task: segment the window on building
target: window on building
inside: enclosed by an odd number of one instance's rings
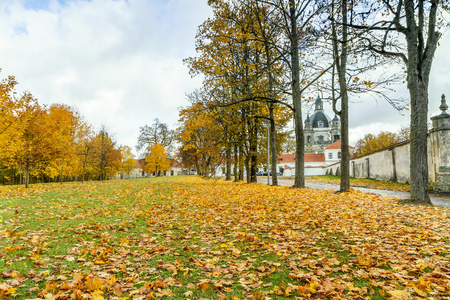
[[[318,127],[320,128],[324,127],[324,122],[322,121],[318,121]]]
[[[333,158],[333,154],[331,153],[328,154],[329,159],[332,159]]]
[[[338,152],[338,158],[341,158],[341,152]]]
[[[323,142],[324,141],[324,137],[323,136],[319,136],[319,142]]]
[[[307,136],[307,143],[310,143],[311,141],[311,137],[309,136]]]

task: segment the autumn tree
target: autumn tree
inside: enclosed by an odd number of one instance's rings
[[[75,137],[75,149],[79,163],[77,172],[79,176],[82,183],[84,183],[86,173],[92,172],[92,166],[88,163],[93,152],[94,144],[93,142],[95,135],[93,128],[84,119],[80,117],[78,120],[78,126]]]
[[[15,86],[18,84],[13,76],[10,76],[6,79],[1,80],[0,85],[0,137],[13,125],[16,120],[17,115],[17,111],[21,108],[22,102],[20,98],[15,97]]]
[[[128,146],[121,146],[120,148],[122,159],[121,168],[120,166],[120,171],[128,176],[129,176],[134,169],[136,162],[135,155],[131,152],[131,148]]]
[[[193,103],[191,106],[180,111],[180,121],[181,125],[178,130],[179,139],[183,146],[183,151],[187,154],[192,154],[191,160],[195,161],[198,169],[198,173],[207,176],[212,172],[211,167],[219,160],[222,149],[221,139],[222,135],[221,127],[218,125],[214,116],[214,111],[209,111],[203,107],[198,103]]]
[[[267,39],[265,48],[262,35],[257,36],[256,32],[268,25],[268,15],[263,16],[263,8],[251,5],[250,1],[210,1],[209,4],[213,7],[214,18],[207,20],[200,26],[196,39],[196,47],[198,56],[186,59],[192,74],[202,73],[205,77],[204,88],[210,96],[210,106],[215,108],[217,121],[223,126],[225,143],[226,171],[226,179],[230,178],[231,152],[234,152],[235,179],[244,180],[243,175],[246,171],[248,182],[255,182],[258,163],[260,159],[260,140],[261,132],[266,132],[266,120],[274,120],[273,111],[280,96],[275,91],[276,84],[284,76],[283,67],[275,58],[278,54]],[[264,30],[264,36],[273,37],[275,33]],[[272,152],[276,162],[277,151],[276,147]],[[272,124],[271,129],[272,134],[276,127]],[[258,13],[262,13],[261,18],[255,17]],[[276,143],[272,139],[272,144],[275,148]]]
[[[149,153],[145,158],[145,163],[144,168],[145,172],[150,173],[155,173],[157,177],[163,172],[170,170],[170,160],[167,153],[162,145],[155,143],[150,146],[148,153]]]
[[[148,153],[144,151],[149,151],[151,145],[158,144],[164,147],[169,155],[173,152],[173,145],[176,139],[175,131],[170,129],[167,124],[163,123],[156,117],[152,125],[145,125],[140,128],[140,132],[138,138],[138,144],[135,148],[139,151],[143,151],[147,154]]]
[[[49,139],[54,151],[51,157],[51,160],[45,170],[46,175],[52,178],[58,176],[61,183],[65,174],[74,176],[78,167],[78,157],[76,151],[75,141],[77,133],[79,120],[79,115],[69,106],[61,104],[53,104],[48,109],[46,116],[46,126],[50,132],[50,137]]]
[[[281,38],[283,32],[281,28],[278,24],[282,22],[280,13],[276,10],[271,9],[270,5],[266,3],[258,1],[241,1],[241,3],[249,9],[250,17],[255,19],[251,31],[252,35],[252,39],[256,40],[263,51],[262,60],[262,75],[263,89],[256,90],[253,97],[255,100],[264,101],[267,105],[268,112],[267,119],[269,123],[269,130],[267,142],[270,146],[269,152],[271,169],[275,171],[272,174],[272,185],[278,185],[277,173],[276,169],[279,150],[277,139],[276,118],[274,111],[279,108],[283,110],[288,107],[292,108],[283,97],[281,91],[285,84],[282,79],[285,75],[285,69],[281,59],[280,50]],[[290,115],[290,113],[285,111],[285,114]]]
[[[18,84],[13,76],[10,76],[6,79],[1,80],[0,85],[0,160],[2,171],[2,176],[3,182],[11,178],[13,183],[16,172],[18,166],[13,154],[19,146],[17,142],[20,136],[19,131],[20,128],[19,123],[20,117],[22,116],[24,101],[27,98],[21,97],[16,97],[15,86]]]
[[[52,132],[52,128],[48,127],[45,121],[48,120],[46,108],[39,105],[34,97],[29,93],[27,92],[22,95],[23,102],[26,103],[22,112],[18,129],[19,136],[15,143],[15,152],[13,153],[16,163],[24,169],[24,182],[26,187],[28,188],[30,183],[30,174],[37,175],[43,170],[44,166],[50,162],[53,154],[58,151],[51,142]]]
[[[363,138],[358,140],[355,146],[355,150],[354,155],[355,157],[359,157],[376,151],[396,144],[404,140],[403,139],[404,129],[398,132],[400,133],[395,133],[391,132],[383,131],[377,135],[370,134],[366,134]]]
[[[348,49],[350,45],[348,38],[347,13],[347,0],[342,0],[340,1],[333,1],[331,7],[331,18],[333,57],[333,72],[336,71],[338,77],[339,93],[339,97],[336,97],[334,87],[332,90],[333,109],[336,114],[340,116],[341,130],[340,136],[341,142],[341,153],[340,168],[341,172],[340,191],[346,191],[350,188],[349,163],[350,155],[349,151],[348,118],[348,93],[346,73],[347,69]],[[336,19],[339,15],[342,26],[338,29]],[[337,109],[337,100],[340,99],[340,109]],[[338,40],[338,30],[341,33]]]
[[[279,50],[289,70],[289,76],[291,89],[290,94],[292,98],[293,111],[294,115],[296,144],[295,178],[294,187],[301,188],[305,186],[304,173],[304,137],[302,115],[302,94],[304,90],[310,86],[311,82],[323,75],[323,71],[320,71],[316,74],[301,88],[302,82],[300,75],[301,64],[300,59],[303,51],[310,49],[316,38],[314,35],[315,30],[313,20],[324,7],[320,2],[311,1],[281,0],[257,0],[258,2],[269,5],[281,15],[279,24],[284,34],[285,46]]]
[[[111,135],[103,125],[102,127],[92,141],[92,155],[90,158],[90,162],[93,166],[93,173],[94,177],[101,181],[113,176],[115,174],[120,170],[122,159],[121,153],[117,146],[116,147],[116,142],[112,139]]]
[[[328,93],[332,103],[334,113],[340,117],[341,130],[340,135],[341,144],[340,177],[340,191],[345,191],[350,188],[349,151],[349,102],[350,96],[360,94],[369,95],[375,98],[383,98],[396,108],[401,109],[401,102],[397,99],[390,96],[392,90],[388,87],[396,82],[400,81],[400,74],[390,74],[385,72],[381,75],[375,75],[378,68],[393,62],[390,59],[371,54],[361,45],[360,34],[356,29],[349,25],[361,19],[360,15],[354,12],[355,7],[361,2],[348,2],[348,0],[331,0],[327,2],[327,9],[323,11],[320,17],[323,25],[319,30],[320,35],[314,52],[321,55],[326,61],[329,56],[332,63],[328,74],[321,80],[317,82],[316,86],[324,91],[325,97]]]

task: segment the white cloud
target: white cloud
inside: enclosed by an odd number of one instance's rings
[[[53,0],[38,6],[31,6],[32,2],[11,0],[0,2],[0,38],[2,42],[0,49],[0,66],[3,70],[1,76],[14,75],[19,83],[19,89],[31,91],[43,104],[65,103],[79,109],[89,122],[98,128],[103,124],[113,133],[120,144],[126,144],[132,147],[136,144],[140,126],[151,123],[156,117],[174,127],[178,117],[178,107],[186,105],[185,94],[201,84],[198,79],[191,79],[181,59],[194,54],[194,40],[197,26],[208,17],[210,10],[203,0],[181,0],[164,1],[154,0],[116,0],[66,1],[60,2]]]
[[[48,0],[44,1],[24,0],[1,0],[0,5],[0,67],[3,71],[0,77],[15,75],[19,83],[19,89],[31,91],[43,104],[64,103],[79,109],[89,122],[98,128],[103,124],[115,135],[118,142],[132,147],[136,144],[140,126],[151,123],[157,117],[174,128],[178,118],[178,107],[187,105],[185,94],[200,86],[201,81],[197,78],[191,79],[181,59],[194,55],[194,43],[197,27],[212,13],[205,0]],[[394,130],[402,124],[408,123],[408,117],[403,117],[394,109],[382,101],[378,103],[369,99],[361,99],[360,103],[351,103],[350,110],[351,142],[367,133],[376,130]],[[437,114],[441,93],[450,93],[446,90],[450,85],[450,79],[447,75],[450,57],[446,52],[450,45],[450,38],[445,35],[438,49],[430,83],[430,115]]]

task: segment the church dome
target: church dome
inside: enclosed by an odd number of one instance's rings
[[[322,112],[319,111],[319,112],[314,113],[310,118],[312,125],[313,128],[330,127],[331,119],[331,118]]]

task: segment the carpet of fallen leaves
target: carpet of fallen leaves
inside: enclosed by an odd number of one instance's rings
[[[337,195],[329,191],[308,189],[300,190],[256,184],[235,183],[218,180],[206,180],[195,177],[181,177],[138,180],[120,180],[101,183],[36,185],[29,189],[6,187],[0,189],[0,299],[296,299],[448,299],[450,295],[450,237],[449,210],[438,207],[400,205],[396,200],[353,192]]]
[[[388,190],[410,192],[410,185],[406,183],[402,183],[387,181],[378,180],[369,178],[350,178],[350,185],[353,187],[362,187],[371,189],[375,189]],[[325,176],[316,176],[308,177],[306,181],[317,182],[322,182],[334,184],[340,184],[340,176],[327,175]]]

